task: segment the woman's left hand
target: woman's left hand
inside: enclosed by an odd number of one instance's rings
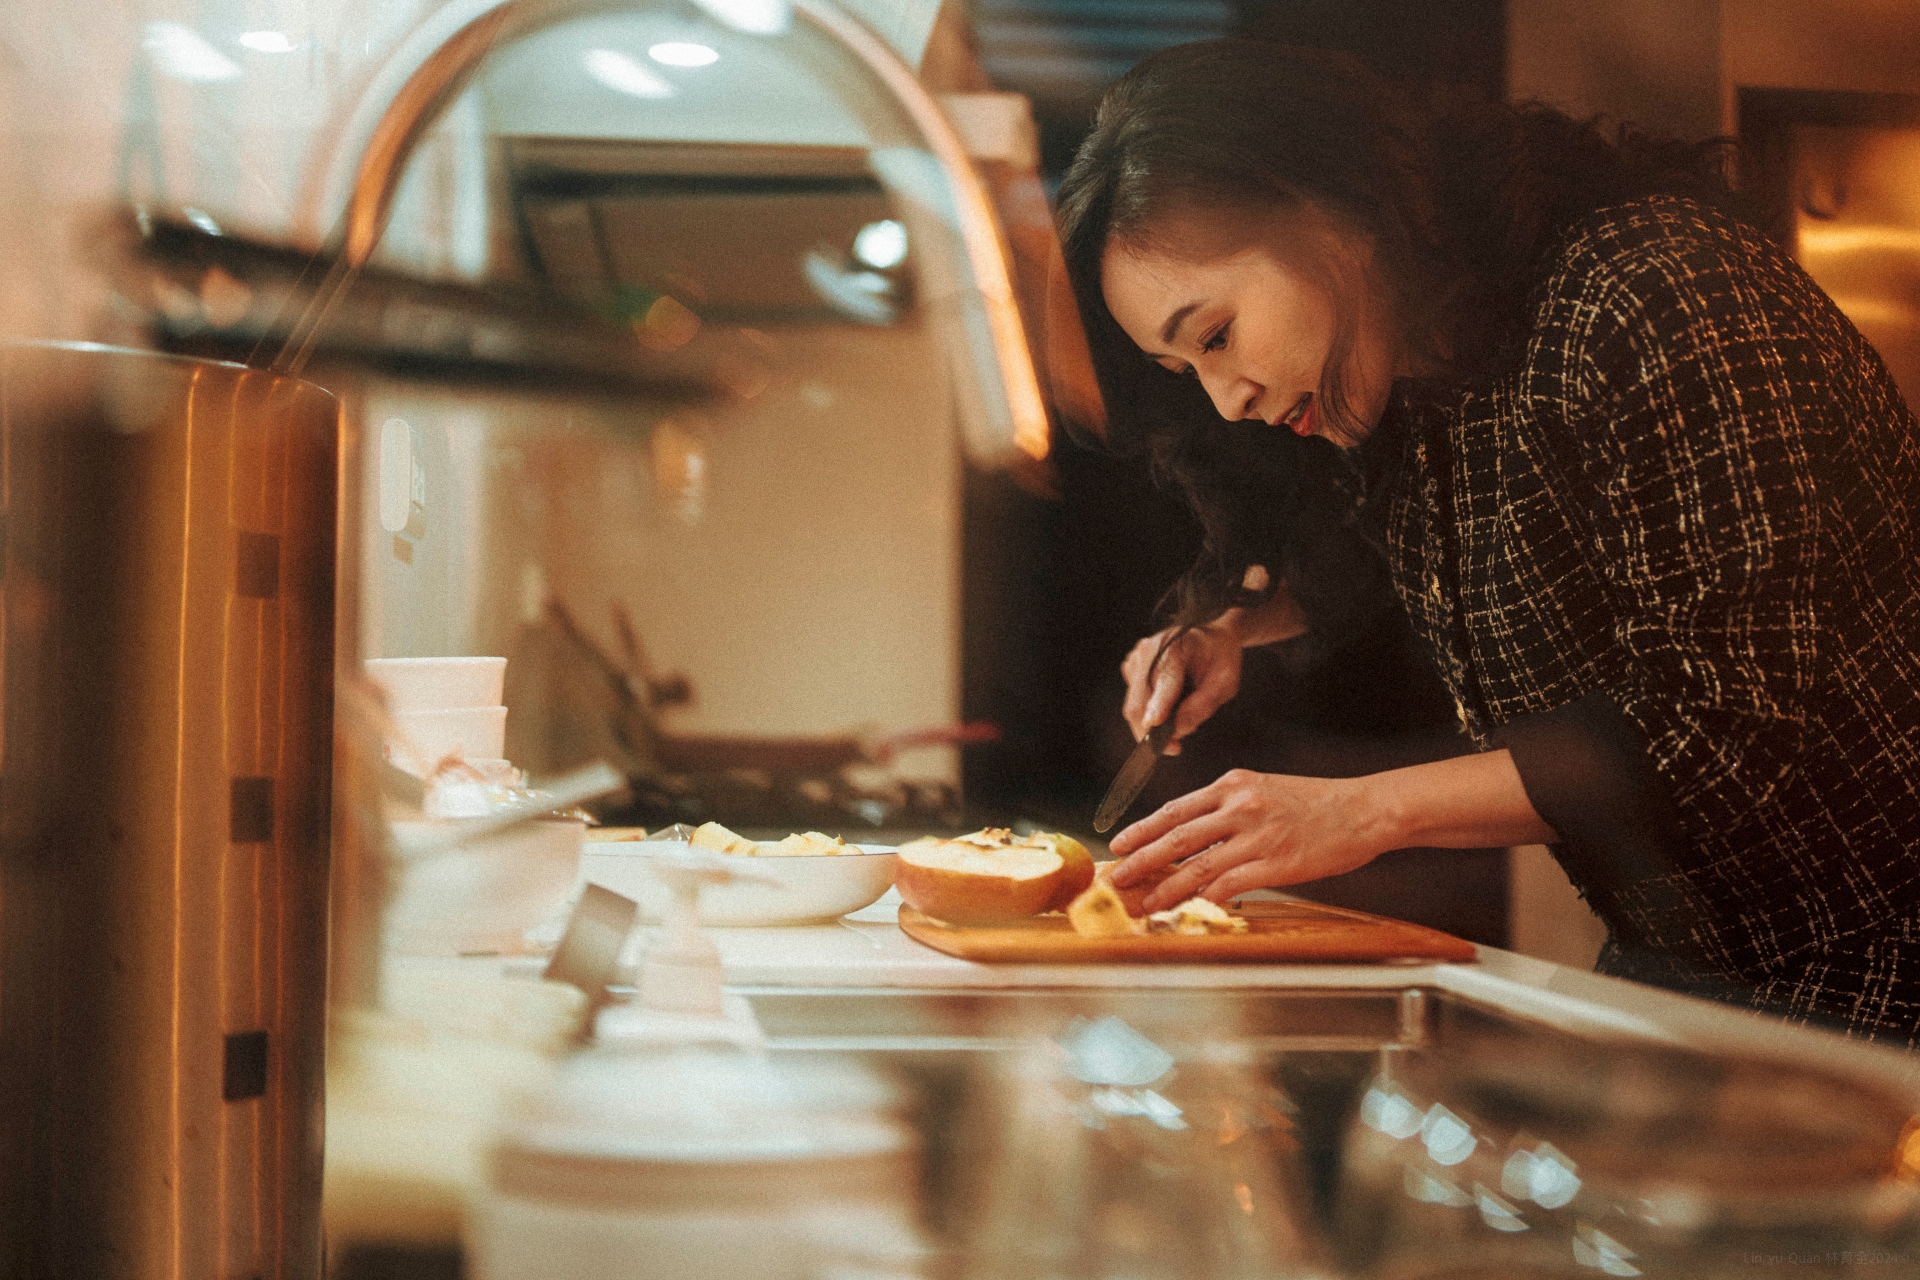
[[[1220,903],[1252,889],[1297,883],[1352,870],[1394,846],[1370,800],[1368,779],[1320,779],[1232,770],[1208,786],[1172,801],[1114,836],[1109,848],[1125,859],[1112,873],[1117,887],[1128,887],[1150,872],[1181,859],[1187,859],[1145,902],[1149,911],[1164,910],[1199,894]]]

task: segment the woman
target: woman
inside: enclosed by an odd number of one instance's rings
[[[1327,780],[1232,772],[1118,833],[1119,884],[1184,858],[1148,907],[1336,874],[1401,846],[1548,843],[1611,933],[1602,971],[1912,1043],[1920,1014],[1920,545],[1908,504],[1920,501],[1915,422],[1876,355],[1821,291],[1767,239],[1730,214],[1719,153],[1603,136],[1550,110],[1408,94],[1329,56],[1241,40],[1176,47],[1145,61],[1112,90],[1058,194],[1063,247],[1114,419],[1107,444],[1147,454],[1196,507],[1207,547],[1182,587],[1179,625],[1141,643],[1127,661],[1127,716],[1137,736],[1171,713],[1183,737],[1235,693],[1241,650],[1363,618],[1368,569],[1340,558],[1332,531],[1361,530],[1450,690],[1475,754],[1363,778]]]

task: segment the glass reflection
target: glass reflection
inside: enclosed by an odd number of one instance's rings
[[[1897,1099],[1795,1065],[1611,1043],[1602,1052],[1583,1053],[1577,1040],[1551,1041],[1477,1029],[1430,1050],[1391,1051],[1362,1094],[1347,1134],[1336,1206],[1341,1255],[1357,1277],[1570,1276],[1730,1277],[1751,1275],[1755,1257],[1794,1257],[1807,1275],[1892,1276],[1920,1254],[1920,1196],[1901,1172],[1918,1130]]]

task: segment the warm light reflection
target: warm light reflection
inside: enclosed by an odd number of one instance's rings
[[[1895,1144],[1891,1178],[1907,1181],[1920,1181],[1920,1115],[1909,1119],[1903,1127]]]
[[[1829,290],[1830,297],[1843,313],[1857,325],[1878,326],[1914,326],[1920,315],[1913,307],[1904,302],[1879,296],[1851,294],[1838,290]]]
[[[1834,255],[1872,251],[1886,251],[1909,255],[1920,254],[1920,230],[1896,226],[1858,226],[1826,227],[1803,225],[1799,230],[1799,243],[1802,259],[1822,255]]]
[[[670,295],[663,295],[652,303],[644,314],[633,322],[634,332],[642,345],[653,351],[670,351],[685,345],[698,334],[702,322],[698,315]]]
[[[654,483],[659,496],[671,505],[681,520],[688,524],[697,524],[703,516],[710,477],[707,455],[704,444],[692,431],[669,419],[654,429],[649,442]]]
[[[651,46],[648,50],[648,56],[661,64],[681,68],[697,68],[711,65],[719,59],[719,53],[708,46],[690,42],[664,42]]]

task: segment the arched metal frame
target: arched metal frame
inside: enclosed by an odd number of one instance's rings
[[[404,168],[421,140],[495,47],[570,18],[628,8],[616,0],[455,0],[415,29],[374,78],[323,165],[310,226],[324,225],[328,208],[342,208],[330,246],[336,250],[333,266],[272,365],[276,372],[298,374],[340,294],[373,254],[386,227]],[[988,195],[954,128],[910,68],[877,34],[826,0],[792,0],[792,14],[838,44],[895,100],[951,182],[958,229],[984,310],[1013,443],[1032,458],[1045,458],[1051,448],[1048,415],[1015,296],[1008,252]]]

